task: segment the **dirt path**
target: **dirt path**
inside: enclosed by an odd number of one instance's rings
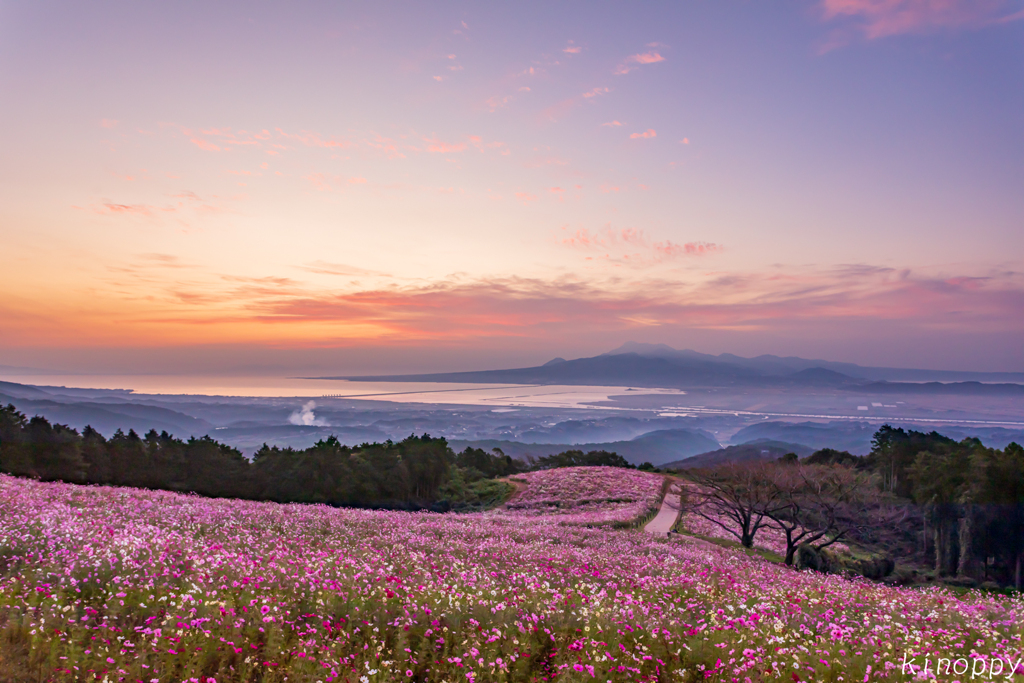
[[[511,477],[503,477],[498,479],[514,486],[515,490],[512,496],[499,507],[504,508],[519,498],[526,490],[528,488],[528,484],[516,480]]]
[[[680,489],[678,484],[672,484],[669,490],[666,494],[656,517],[645,526],[644,530],[649,533],[666,535],[671,531],[675,524],[680,513],[681,504],[680,497]]]

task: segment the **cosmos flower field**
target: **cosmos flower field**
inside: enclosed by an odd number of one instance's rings
[[[913,674],[902,666],[906,654],[1020,659],[1024,599],[976,592],[902,588],[791,569],[690,538],[656,538],[641,531],[560,521],[533,512],[442,514],[371,511],[213,499],[143,490],[79,486],[0,478],[0,680],[195,682],[256,681],[607,681],[906,680]],[[589,476],[568,470],[556,475],[583,487],[605,482],[609,500],[615,500],[616,479],[596,470]]]
[[[523,473],[515,476],[514,480],[527,484],[526,488],[496,514],[524,517],[540,517],[563,524],[606,525],[618,527],[631,526],[635,521],[657,511],[663,492],[664,477],[649,473],[612,467],[572,467]]]

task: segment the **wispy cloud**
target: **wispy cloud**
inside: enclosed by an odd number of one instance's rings
[[[617,120],[613,120],[613,121],[602,123],[601,126],[610,127],[620,127],[624,125],[623,123]]]
[[[630,136],[631,139],[642,139],[653,138],[657,136],[656,130],[652,129],[648,129],[641,133],[632,133]]]
[[[297,267],[302,270],[314,273],[331,275],[352,277],[369,276],[387,276],[385,273],[345,264],[317,260]]]
[[[165,268],[185,268],[190,266],[185,265],[178,256],[164,253],[145,253],[137,255],[139,260],[149,265]]]
[[[798,271],[784,278],[773,272],[752,272],[686,283],[652,279],[627,285],[583,281],[568,277],[551,280],[501,277],[472,280],[455,280],[341,294],[303,295],[274,299],[252,306],[252,313],[267,321],[366,325],[378,331],[382,338],[412,338],[422,340],[484,339],[499,337],[551,338],[587,332],[623,330],[639,325],[754,331],[780,330],[794,325],[819,327],[819,333],[836,324],[860,326],[892,320],[923,330],[940,330],[968,319],[979,326],[1021,330],[1024,326],[1007,313],[1024,305],[1024,289],[1020,281],[987,281],[973,288],[938,277],[904,275],[893,269],[866,268]],[[950,315],[960,319],[951,324]]]
[[[214,143],[202,138],[191,138],[190,141],[200,149],[206,151],[213,151],[217,152],[222,151],[222,148]]]
[[[436,136],[429,138],[424,138],[423,141],[426,146],[426,151],[434,153],[455,153],[464,151],[466,148],[466,144],[462,142],[453,143],[442,141]]]
[[[287,277],[251,277],[181,270],[160,278],[159,270],[173,259],[151,258],[152,267],[114,271],[110,289],[89,289],[89,305],[50,316],[56,303],[44,298],[32,303],[36,314],[28,315],[12,300],[0,301],[6,343],[60,345],[105,344],[122,348],[155,344],[167,347],[202,344],[271,345],[280,348],[356,345],[455,343],[481,347],[521,340],[557,347],[587,335],[624,332],[640,327],[660,327],[669,331],[716,330],[747,334],[772,334],[818,341],[836,337],[868,343],[884,331],[889,339],[897,328],[902,338],[945,339],[949,334],[1024,335],[1024,275],[1017,273],[918,272],[861,264],[828,268],[781,266],[757,270],[708,273],[691,268],[674,270],[671,277],[655,277],[649,267],[585,279],[573,274],[550,278],[452,276],[428,281],[397,281],[365,287],[315,287]],[[361,268],[316,261],[302,268],[351,278],[364,276]],[[627,230],[615,238],[626,245],[653,244],[641,231]]]
[[[610,88],[606,87],[596,87],[582,94],[582,97],[588,99],[596,97],[600,95],[606,94],[610,92]]]
[[[655,252],[668,258],[672,258],[678,256],[697,256],[719,252],[723,251],[723,247],[714,243],[702,242],[690,242],[683,244],[677,244],[667,240],[662,242],[658,242],[651,245]]]
[[[847,20],[849,28],[870,40],[911,33],[927,33],[940,30],[959,29],[972,29],[1024,19],[1024,10],[1007,0],[821,0],[819,7],[825,21]],[[833,33],[822,46],[821,51],[827,51],[848,43],[853,37],[850,33],[840,30]]]
[[[659,52],[650,51],[648,52],[635,54],[628,57],[617,67],[613,73],[617,75],[622,75],[627,74],[639,66],[657,63],[666,60]]]
[[[513,96],[509,95],[503,96],[495,95],[484,101],[484,106],[492,113],[507,105],[515,99]]]
[[[174,207],[158,207],[153,205],[141,204],[125,204],[105,202],[93,208],[98,213],[103,214],[152,216],[159,212],[171,212],[175,210]]]
[[[606,225],[604,229],[593,231],[586,228],[581,228],[560,239],[560,244],[566,247],[582,250],[589,255],[588,260],[600,259],[641,265],[676,259],[682,257],[697,257],[722,252],[724,247],[713,243],[700,241],[677,243],[670,240],[653,241],[644,230],[633,228],[616,229]]]

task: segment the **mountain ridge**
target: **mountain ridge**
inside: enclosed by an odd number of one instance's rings
[[[998,373],[869,367],[848,363],[764,354],[753,358],[746,358],[732,354],[709,355],[688,349],[678,350],[663,344],[646,344],[630,342],[604,354],[571,360],[556,358],[540,366],[507,369],[418,374],[322,377],[314,378],[357,381],[414,381],[464,383],[496,383],[633,386],[651,388],[741,387],[757,385],[779,387],[830,387],[856,391],[861,385],[896,393],[900,391],[956,393],[961,390],[971,393],[1015,393],[1014,388],[990,389],[992,383],[1001,382],[1005,385],[1024,384],[1024,373]],[[914,385],[927,382],[936,383],[926,389],[915,389]],[[958,387],[959,383],[972,383],[969,387]]]

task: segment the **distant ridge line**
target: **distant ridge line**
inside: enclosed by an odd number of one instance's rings
[[[869,367],[846,363],[766,355],[746,359],[732,354],[709,355],[690,350],[679,351],[665,345],[630,343],[605,354],[572,360],[554,359],[540,366],[493,370],[418,374],[320,377],[311,379],[389,382],[428,382],[532,385],[582,385],[654,388],[727,388],[731,387],[820,388],[871,393],[932,393],[990,395],[1024,394],[1024,372],[980,372]]]

